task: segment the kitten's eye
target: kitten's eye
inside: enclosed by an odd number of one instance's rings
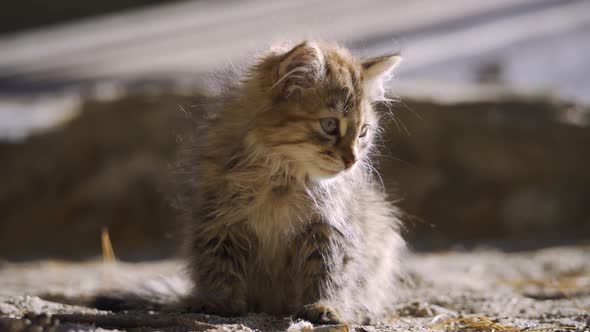
[[[320,120],[320,124],[325,133],[329,134],[330,135],[336,135],[338,132],[338,120],[334,118],[325,118]]]
[[[361,138],[365,137],[368,131],[368,127],[370,126],[366,125],[363,125],[361,129],[361,131],[358,137]]]

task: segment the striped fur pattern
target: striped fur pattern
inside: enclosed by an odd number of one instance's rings
[[[401,59],[398,55],[359,60],[337,45],[306,41],[293,46],[278,46],[265,53],[235,82],[224,87],[220,105],[210,105],[208,123],[192,140],[183,163],[185,167],[181,178],[188,187],[184,197],[186,229],[185,249],[194,286],[189,305],[196,310],[225,315],[259,312],[300,317],[316,323],[359,322],[380,320],[395,294],[404,242],[400,236],[399,211],[386,200],[371,163],[371,155],[379,129],[379,118],[372,106],[383,98],[383,84]]]

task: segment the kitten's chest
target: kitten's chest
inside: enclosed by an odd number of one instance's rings
[[[263,281],[262,285],[256,285],[252,287],[270,287],[271,284],[283,289],[286,276],[285,271],[289,270],[289,265],[292,260],[294,239],[302,234],[312,215],[316,214],[315,208],[308,198],[293,188],[274,185],[259,187],[259,193],[248,210],[247,222],[256,239],[257,246],[250,254],[252,273],[258,276],[253,282]],[[268,276],[268,280],[259,277]]]
[[[299,230],[307,223],[312,215],[316,214],[316,210],[309,197],[301,190],[293,186],[269,183],[259,187],[257,194],[246,209],[247,213],[246,219],[258,238],[259,242],[276,247],[280,241],[288,240],[290,234],[296,233]]]

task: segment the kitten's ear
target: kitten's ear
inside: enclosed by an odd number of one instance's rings
[[[393,70],[399,65],[402,60],[401,56],[397,54],[392,55],[382,56],[379,57],[365,59],[362,61],[364,84],[364,88],[368,97],[373,101],[377,101],[385,99],[384,94],[385,93],[384,86],[385,82],[391,79]]]
[[[278,78],[273,87],[278,89],[279,93],[282,97],[288,97],[295,92],[301,89],[312,87],[324,74],[324,57],[318,46],[310,42],[306,41],[296,46],[284,55],[281,60],[278,67]]]

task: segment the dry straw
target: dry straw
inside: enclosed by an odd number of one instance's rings
[[[101,239],[102,257],[104,262],[110,262],[108,263],[114,262],[117,260],[116,259],[114,251],[108,230],[108,228],[104,227],[103,227],[101,231]]]
[[[571,326],[547,327],[543,327],[522,329],[518,327],[509,325],[502,324],[497,321],[484,316],[466,316],[447,320],[436,324],[432,324],[430,327],[434,329],[446,331],[461,331],[484,332],[540,332],[560,330],[575,330],[575,327]]]

